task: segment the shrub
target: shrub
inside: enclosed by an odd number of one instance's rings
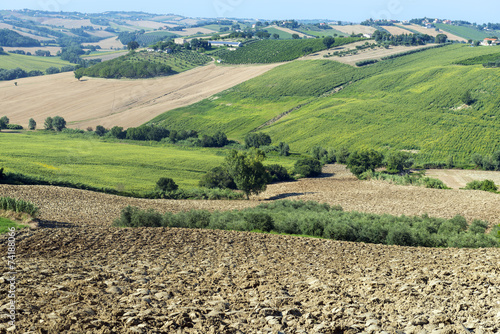
[[[178,189],[178,185],[170,178],[160,178],[157,182],[157,189],[161,190],[159,191],[171,192],[175,191]]]
[[[272,141],[270,136],[264,133],[250,133],[246,135],[245,140],[245,147],[248,148],[252,147],[257,148],[261,147],[262,146],[269,146],[272,142]]]
[[[376,168],[381,167],[384,158],[382,153],[376,151],[372,149],[371,150],[355,152],[350,155],[347,161],[347,166],[353,174],[360,178],[361,174],[367,171],[371,171],[374,172]]]
[[[426,177],[422,179],[422,181],[426,188],[443,189],[449,189],[441,180],[427,177]]]
[[[387,244],[390,245],[413,246],[417,246],[416,241],[411,232],[409,228],[403,225],[399,225],[396,227],[394,227],[389,230],[387,236]]]
[[[244,220],[250,225],[252,229],[260,230],[265,232],[269,232],[274,229],[274,224],[273,219],[269,214],[258,212],[249,212],[244,215]]]
[[[48,75],[60,73],[60,69],[56,67],[50,67],[46,69],[46,74],[48,74]]]
[[[294,165],[294,170],[295,174],[299,174],[303,177],[313,177],[318,176],[320,175],[322,171],[322,167],[320,161],[317,159],[309,157],[296,161]]]
[[[237,189],[236,185],[234,180],[225,168],[219,166],[214,168],[210,171],[204,175],[202,177],[199,183],[199,187],[211,188],[211,189],[215,188],[226,189]]]
[[[277,164],[272,164],[274,165],[265,166],[265,167],[271,178],[271,182],[284,182],[289,181],[292,179],[285,167],[282,166]]]
[[[7,127],[7,129],[12,130],[23,130],[23,127],[21,125],[13,124],[8,124]]]
[[[35,218],[38,212],[38,207],[34,204],[30,202],[25,201],[8,197],[0,197],[0,210],[12,211],[18,213],[25,213]],[[3,174],[3,168],[2,171]]]
[[[492,180],[488,180],[480,181],[475,180],[466,184],[465,190],[466,189],[471,190],[479,190],[491,192],[496,192],[498,189],[494,182]]]

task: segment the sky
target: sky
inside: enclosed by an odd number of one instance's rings
[[[467,21],[480,23],[495,22],[500,22],[500,0],[477,1],[463,0],[450,1],[446,0],[333,0],[328,1],[322,0],[229,0],[170,0],[164,1],[138,0],[15,0],[0,4],[0,9],[30,9],[56,11],[76,11],[84,13],[97,13],[107,11],[140,11],[158,14],[166,14],[171,13],[191,17],[206,17],[251,18],[268,20],[273,19],[322,19],[360,22],[368,18],[379,19],[393,19],[400,20],[424,17]]]

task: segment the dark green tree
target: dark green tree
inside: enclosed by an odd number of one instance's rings
[[[471,93],[468,89],[462,96],[461,99],[464,104],[468,105],[472,105],[475,101],[472,97]]]
[[[53,124],[53,120],[52,117],[47,117],[44,122],[44,128],[47,130],[53,130],[54,128]]]
[[[322,170],[321,162],[317,159],[311,157],[307,157],[296,161],[294,165],[294,173],[297,174],[301,175],[303,177],[313,177],[318,176],[321,174]]]
[[[292,34],[292,38],[295,39],[300,39],[300,36],[297,34]]]
[[[104,128],[104,126],[99,125],[97,126],[96,126],[95,130],[95,134],[101,137],[105,135],[108,131]]]
[[[66,129],[66,123],[65,119],[59,116],[55,116],[52,121],[52,124],[55,130],[58,131],[62,131],[65,127]]]
[[[289,156],[290,154],[290,149],[288,144],[281,142],[280,142],[278,146],[279,154],[282,156]]]
[[[323,39],[323,43],[327,48],[328,49],[335,43],[335,39],[331,36],[328,36]]]
[[[446,42],[448,38],[447,35],[443,34],[438,34],[435,38],[435,42],[439,44],[447,43]]]
[[[200,187],[212,188],[229,189],[238,189],[233,179],[227,170],[227,169],[221,166],[218,166],[209,171],[207,174],[203,175],[199,183]]]
[[[350,154],[349,150],[344,146],[342,146],[336,153],[338,163],[345,164],[347,163],[347,160]]]
[[[29,130],[35,130],[36,128],[36,121],[32,118],[30,118],[29,121]]]
[[[139,43],[135,41],[132,41],[127,44],[127,49],[130,50],[135,50],[140,47]]]
[[[125,139],[126,137],[126,131],[123,131],[123,127],[114,126],[111,130],[111,135],[114,137],[118,139]]]
[[[365,172],[370,170],[373,171],[377,168],[381,167],[384,158],[381,152],[379,152],[372,149],[364,151],[356,151],[350,155],[347,161],[347,166],[354,175],[359,178]]]
[[[407,169],[411,167],[414,163],[413,155],[410,152],[394,151],[389,153],[386,157],[385,163],[387,168],[388,173],[400,173]]]
[[[245,147],[248,148],[255,147],[253,148],[258,148],[262,146],[269,146],[272,142],[271,137],[268,135],[264,133],[250,133],[246,135],[245,140]]]
[[[243,191],[248,199],[250,194],[256,194],[256,195],[265,190],[269,179],[269,176],[262,162],[265,158],[265,154],[259,150],[252,150],[249,152],[239,152],[233,149],[226,158],[225,161],[225,167],[233,179],[238,189]]]
[[[178,185],[175,183],[173,179],[169,178],[160,178],[157,182],[157,184],[156,185],[158,190],[165,192],[172,192],[177,190],[178,189]]]

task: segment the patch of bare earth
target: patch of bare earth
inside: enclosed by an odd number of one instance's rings
[[[250,201],[176,201],[131,199],[65,188],[30,186],[0,186],[0,195],[29,199],[41,206],[41,218],[68,223],[54,224],[49,228],[22,230],[16,237],[16,329],[10,327],[8,317],[0,318],[0,332],[74,333],[306,333],[464,333],[464,328],[477,333],[498,333],[500,329],[500,304],[498,300],[500,281],[500,252],[496,249],[434,249],[376,245],[284,236],[222,231],[157,228],[124,229],[108,227],[124,206],[132,205],[164,211],[176,211],[193,209],[228,210],[257,205],[262,200],[282,198],[312,200],[342,205],[347,210],[412,214],[419,212],[450,216],[461,211],[458,206],[470,206],[469,216],[498,215],[498,195],[460,190],[437,190],[397,186],[379,182],[357,181],[342,165],[325,167],[323,178],[301,180],[297,182],[271,185],[265,193]],[[10,301],[7,288],[0,290],[0,308],[7,315]],[[6,264],[8,236],[0,236],[0,252]],[[9,275],[3,274],[0,281],[7,286]]]
[[[432,170],[427,170],[426,175],[430,177],[439,179],[445,183],[449,187],[455,189],[464,188],[466,184],[475,180],[480,181],[488,180],[492,180],[496,185],[500,185],[500,172],[491,171],[471,170],[443,170],[436,169]]]
[[[70,127],[84,129],[101,125],[106,127],[121,126],[126,128],[140,125],[169,110],[195,103],[252,78],[258,76],[279,65],[275,64],[254,66],[217,66],[211,64],[175,75],[151,79],[135,80],[125,80],[85,78],[81,81],[75,80],[73,72],[46,76],[19,79],[17,87],[10,82],[0,82],[0,110],[8,110],[11,123],[26,126],[29,119],[33,117],[38,124],[43,124],[46,117],[57,115],[64,117]]]

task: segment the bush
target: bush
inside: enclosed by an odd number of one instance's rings
[[[350,155],[347,161],[347,166],[354,175],[360,178],[363,173],[367,171],[371,171],[374,172],[376,168],[381,167],[384,158],[382,153],[376,151],[372,149],[371,150],[355,152]]]
[[[7,129],[12,130],[23,130],[23,127],[21,125],[13,124],[8,124],[7,127]]]
[[[46,69],[46,74],[48,74],[48,75],[60,73],[60,69],[56,67],[50,67]]]
[[[480,181],[474,180],[474,181],[467,183],[465,189],[472,190],[479,190],[491,192],[497,192],[498,188],[492,180],[488,180]]]
[[[284,182],[292,180],[292,179],[286,168],[282,166],[277,164],[272,164],[274,165],[265,166],[265,167],[271,178],[271,182]]]
[[[178,185],[170,178],[160,178],[157,182],[157,189],[161,190],[159,191],[171,192],[175,191],[178,189]]]
[[[213,189],[213,188],[228,189],[237,189],[236,185],[234,180],[225,168],[219,166],[214,168],[210,171],[202,176],[198,186]]]
[[[265,232],[269,232],[274,229],[274,224],[273,219],[269,214],[258,212],[249,212],[244,215],[244,220],[250,225],[253,230],[260,230]]]
[[[269,146],[272,142],[272,141],[270,136],[264,133],[250,133],[246,135],[245,140],[245,147],[248,148],[252,147],[257,148],[261,147],[262,146]]]
[[[0,210],[11,211],[18,213],[25,213],[35,218],[38,212],[38,207],[33,203],[8,197],[0,197]]]
[[[294,165],[294,173],[299,175],[303,177],[313,177],[321,175],[322,169],[321,162],[317,159],[308,157],[308,158],[301,159],[297,161]]]

